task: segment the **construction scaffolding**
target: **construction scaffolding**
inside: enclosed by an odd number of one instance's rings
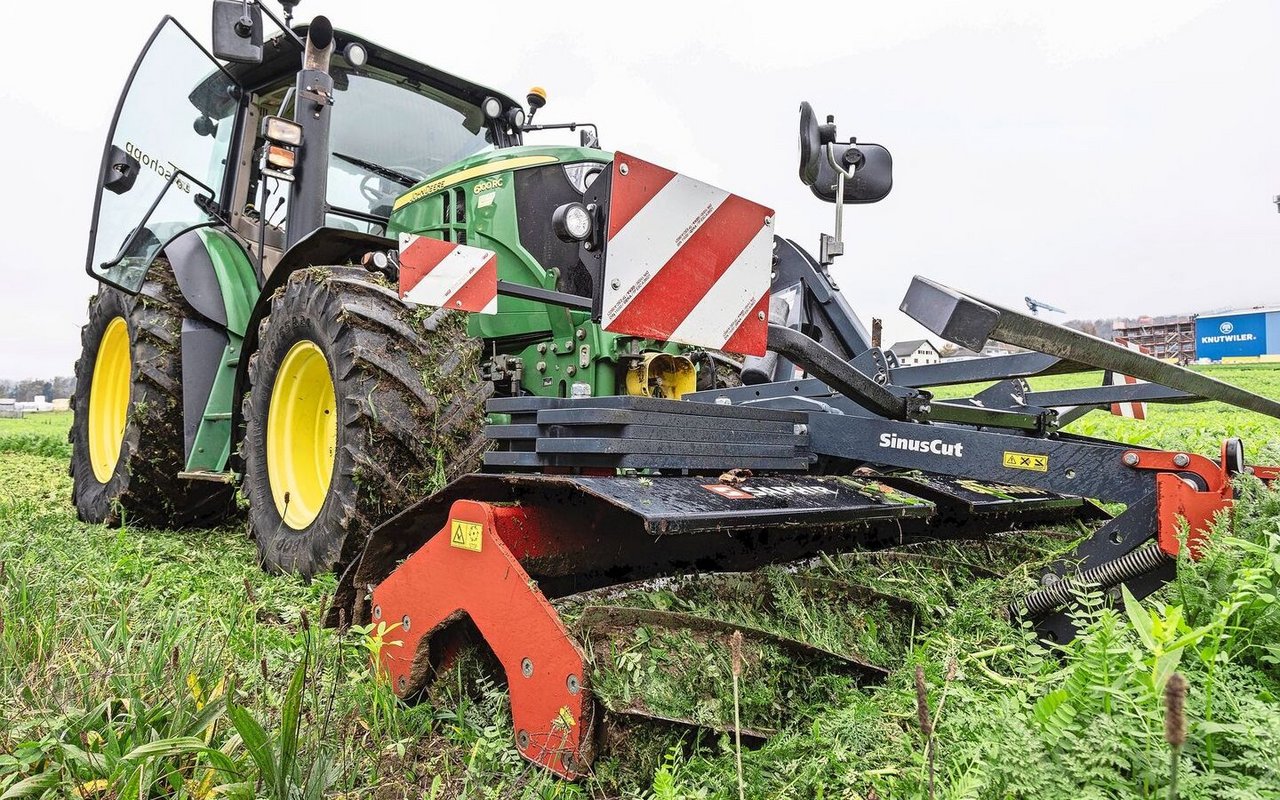
[[[1160,359],[1172,359],[1184,364],[1196,360],[1195,317],[1160,318],[1160,322],[1146,316],[1134,322],[1116,321],[1113,331],[1113,338],[1117,340],[1127,340],[1130,344],[1142,346],[1148,354]]]

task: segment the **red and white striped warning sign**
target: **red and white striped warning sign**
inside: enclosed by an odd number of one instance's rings
[[[1146,412],[1146,402],[1123,402],[1111,404],[1111,414],[1118,416],[1140,420],[1145,420]],[[1132,385],[1146,382],[1134,377],[1107,371],[1104,376],[1104,385]],[[1116,338],[1114,342],[1133,350],[1147,354],[1151,354],[1148,349],[1122,338]]]
[[[492,314],[497,312],[497,256],[493,251],[448,242],[426,236],[403,233],[399,237],[400,252],[399,290],[401,298],[418,304],[452,308],[457,310]]]
[[[772,261],[774,210],[618,151],[613,162],[603,281],[602,327],[608,331],[761,356],[766,350],[768,299]]]

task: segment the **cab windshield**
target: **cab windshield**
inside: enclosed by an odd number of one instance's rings
[[[394,200],[412,184],[467,156],[493,148],[481,108],[404,77],[370,68],[362,68],[359,72],[334,69],[335,86],[330,135],[330,152],[327,199],[333,214],[342,217],[346,211],[357,212],[349,222],[359,226],[357,214],[389,218]]]

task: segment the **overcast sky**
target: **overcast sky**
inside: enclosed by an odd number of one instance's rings
[[[624,150],[776,208],[779,231],[816,252],[817,233],[831,227],[832,207],[815,200],[796,178],[796,108],[803,98],[837,118],[840,135],[885,144],[895,155],[895,187],[881,204],[848,209],[845,253],[834,273],[862,318],[884,317],[888,342],[921,331],[896,310],[913,273],[1016,306],[1026,294],[1064,308],[1072,318],[1188,312],[1280,302],[1280,218],[1270,198],[1280,191],[1280,92],[1277,85],[1280,5],[1264,0],[1233,2],[1139,2],[797,3],[774,5],[647,2],[562,5],[540,14],[529,4],[420,2],[303,0],[298,18],[327,13],[336,26],[521,98],[532,83],[547,87],[550,100],[539,121],[596,121],[605,148]],[[25,3],[7,6],[6,79],[0,83],[5,119],[0,131],[5,173],[0,201],[4,247],[0,262],[0,378],[69,374],[77,354],[86,301],[95,288],[83,267],[99,160],[113,106],[138,50],[163,13],[174,14],[207,43],[210,11],[205,0],[132,0],[122,3]],[[543,133],[530,141],[569,141],[568,134]]]

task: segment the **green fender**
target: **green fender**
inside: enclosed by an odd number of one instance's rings
[[[184,414],[201,414],[194,435],[185,441],[187,456],[186,473],[222,473],[226,470],[232,446],[232,410],[236,372],[242,353],[244,338],[254,306],[260,294],[256,273],[247,253],[227,231],[205,226],[178,237],[166,246],[166,252],[183,296],[203,319],[195,320],[209,330],[209,323],[225,332],[225,343],[220,352],[207,344],[211,339],[183,331],[183,372]]]

